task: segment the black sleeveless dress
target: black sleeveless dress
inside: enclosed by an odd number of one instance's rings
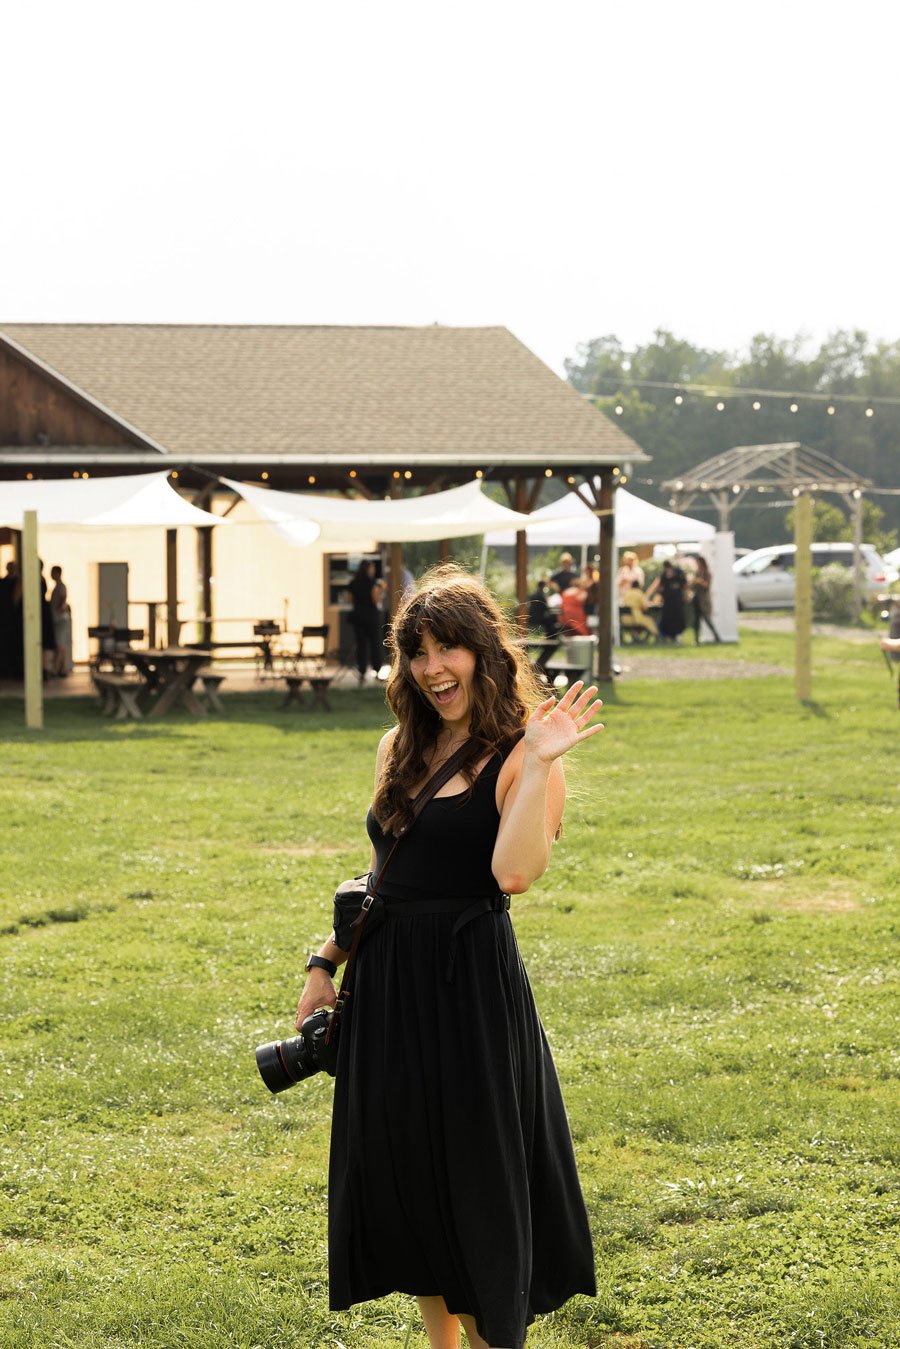
[[[588,1223],[558,1080],[509,918],[490,868],[499,821],[495,793],[501,757],[497,752],[466,794],[433,798],[396,851],[380,888],[388,911],[384,922],[363,941],[357,958],[349,1016],[342,1028],[334,1099],[329,1186],[330,1307],[336,1310],[392,1292],[443,1297],[451,1313],[470,1313],[487,1344],[520,1349],[535,1314],[553,1311],[575,1293],[595,1294],[594,1264]],[[369,811],[367,826],[380,865],[391,843]]]

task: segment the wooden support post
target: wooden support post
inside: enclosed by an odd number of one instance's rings
[[[213,557],[213,527],[198,527],[198,563],[201,607],[204,617],[201,624],[201,641],[210,643],[213,639],[213,604],[212,581]]]
[[[527,603],[528,586],[527,579],[527,533],[524,529],[516,532],[515,559],[517,611],[517,622],[522,633],[526,633],[528,608]],[[520,474],[515,481],[515,502],[514,509],[525,514],[529,510],[525,479]]]
[[[403,557],[401,544],[396,542],[389,542],[389,612],[392,619],[399,607],[402,590],[402,575]],[[403,493],[399,479],[391,479],[390,495],[392,499],[399,499]]]
[[[172,647],[179,646],[179,632],[180,626],[177,615],[178,601],[177,564],[177,532],[175,528],[166,529],[166,600],[167,622],[167,646]],[[154,645],[151,637],[150,646]]]
[[[445,563],[451,561],[451,544],[449,539],[443,539],[439,541],[439,559],[441,563]]]
[[[24,657],[25,707],[26,726],[31,729],[42,729],[44,724],[43,711],[43,674],[42,663],[40,565],[38,554],[37,512],[24,511],[21,550],[21,563]]]
[[[862,552],[863,533],[862,492],[857,488],[852,497],[854,536],[854,591],[853,614],[854,621],[858,622],[864,606],[863,585],[863,570],[864,566]]]
[[[810,495],[802,494],[797,498],[794,510],[795,551],[795,693],[798,700],[805,701],[811,697],[812,570],[811,565],[812,521],[812,501]]]
[[[596,677],[599,682],[610,682],[613,676],[613,615],[612,611],[615,567],[614,492],[614,477],[610,468],[603,468],[600,473],[600,486],[598,506],[600,513],[599,565],[600,577],[598,591],[597,663]]]

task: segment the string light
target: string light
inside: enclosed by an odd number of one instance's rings
[[[78,470],[74,470],[72,477],[76,479],[80,477],[80,473]]]
[[[575,481],[575,477],[570,475],[566,480],[568,485],[574,485]]]
[[[795,403],[791,403],[789,409],[790,413],[798,413],[798,405]]]
[[[829,416],[833,416],[836,410],[834,405],[829,405],[826,410]]]
[[[400,471],[396,470],[394,470],[392,475],[395,480],[399,479],[401,475],[400,476]]]
[[[308,481],[310,485],[314,485],[316,481],[316,475],[308,475]]]
[[[865,410],[865,417],[871,418],[874,414],[874,409],[871,407],[867,407]]]
[[[475,471],[475,478],[479,480],[483,478],[483,472],[480,468]]]
[[[349,477],[354,480],[357,476],[357,471],[355,470],[350,470],[349,473]]]
[[[25,476],[27,480],[33,480],[33,476],[34,476],[32,472],[27,472]]]
[[[267,481],[269,477],[268,471],[263,471],[261,474],[261,478],[263,481]]]
[[[761,405],[760,401],[756,400],[752,404],[752,408],[754,411],[758,411],[761,409]]]
[[[736,483],[732,487],[733,494],[739,494],[741,490],[740,484]]]
[[[412,473],[410,470],[406,470],[403,475],[404,479],[408,480],[412,478]]]
[[[90,475],[86,472],[82,472],[81,477],[84,480],[88,479]]]
[[[716,410],[720,412],[725,411],[725,402],[719,401],[716,405]]]
[[[624,408],[621,404],[617,404],[614,409],[617,416],[621,416],[624,412]]]
[[[179,474],[178,470],[173,470],[171,475],[173,479],[177,480],[179,476]]]
[[[674,401],[677,406],[681,406],[684,401],[683,395],[677,394],[675,397]]]
[[[549,468],[544,470],[544,477],[549,478],[553,476],[553,470]]]

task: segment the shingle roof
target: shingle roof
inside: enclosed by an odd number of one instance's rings
[[[0,332],[171,453],[180,457],[226,459],[236,455],[325,457],[437,458],[452,456],[489,463],[544,456],[549,460],[608,462],[644,458],[635,442],[553,373],[505,328],[8,324]]]

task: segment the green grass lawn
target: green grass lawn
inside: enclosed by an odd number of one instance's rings
[[[606,731],[572,761],[565,833],[546,878],[514,903],[515,925],[562,1078],[595,1238],[600,1292],[536,1323],[528,1346],[651,1349],[823,1349],[900,1344],[897,938],[900,713],[878,650],[817,638],[813,703],[797,705],[790,678],[621,682],[606,706]],[[276,694],[227,699],[228,720],[174,718],[154,726],[106,723],[89,700],[48,702],[46,731],[25,733],[21,701],[0,700],[2,827],[0,831],[0,1346],[381,1347],[424,1344],[410,1300],[398,1296],[339,1315],[327,1311],[325,1171],[332,1082],[322,1076],[271,1099],[255,1073],[255,1043],[290,1032],[305,952],[327,932],[334,883],[363,868],[374,747],[387,718],[377,690],[334,695],[334,716],[278,713]],[[790,639],[762,633],[743,642],[739,658],[791,665]]]

